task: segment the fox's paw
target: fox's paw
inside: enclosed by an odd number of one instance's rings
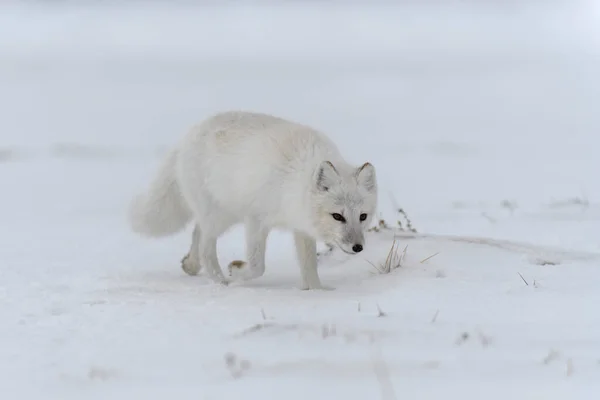
[[[229,286],[232,282],[226,278],[222,277],[224,278],[219,278],[213,279],[214,283],[225,287]]]
[[[334,291],[335,289],[335,288],[330,286],[322,285],[321,287],[317,288],[315,288],[315,290],[328,291]]]
[[[234,280],[248,280],[251,276],[251,272],[249,264],[247,262],[239,260],[235,260],[230,262],[228,266],[228,272],[230,277]]]
[[[228,268],[229,276],[235,281],[246,281],[256,279],[260,277],[264,274],[265,270],[264,266],[260,265],[256,266],[240,260],[236,260],[229,263]]]
[[[320,284],[316,284],[310,285],[305,282],[300,286],[300,290],[310,290],[327,291],[331,291],[335,290],[335,288],[328,286],[327,286]]]
[[[201,266],[199,262],[195,261],[191,258],[189,254],[187,254],[181,261],[181,266],[184,272],[189,275],[192,276],[198,275],[199,272],[201,268]]]

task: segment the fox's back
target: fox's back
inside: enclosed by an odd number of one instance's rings
[[[245,208],[279,207],[283,197],[304,195],[315,169],[323,159],[337,160],[341,158],[336,146],[323,134],[307,126],[265,114],[244,112],[228,112],[215,115],[194,128],[184,139],[179,154],[181,170],[206,190],[217,201],[231,210]]]

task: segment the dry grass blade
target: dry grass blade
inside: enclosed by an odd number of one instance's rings
[[[439,252],[437,252],[427,257],[420,261],[421,264],[424,263],[430,259],[436,256],[437,255],[441,253]]]
[[[377,225],[372,227],[368,229],[368,232],[379,232],[382,230],[392,230],[383,218],[380,218]]]
[[[391,268],[393,260],[397,254],[397,250],[398,248],[396,239],[395,238],[390,249],[387,256],[384,266],[384,269],[388,274],[391,270]]]
[[[392,193],[389,193],[390,199],[392,203],[394,208],[404,219],[406,223],[406,226],[407,230],[413,233],[417,233],[417,231],[412,225],[412,223],[410,219],[404,209],[399,206],[395,198]],[[398,227],[401,231],[405,231],[401,221],[399,220],[397,221]]]
[[[405,258],[408,246],[408,243],[403,250],[402,254],[401,255],[396,268],[402,266]]]
[[[368,260],[366,260],[377,272],[382,273],[383,273],[382,268],[378,266],[372,262]]]
[[[272,323],[259,323],[261,324],[256,324],[246,329],[239,334],[239,336],[243,336],[252,333],[257,332],[264,329],[270,328],[276,326]]]
[[[407,214],[402,208],[398,208],[398,213],[402,215],[404,217],[408,231],[415,233],[417,233],[417,231],[412,225],[412,223]],[[398,222],[400,226],[400,221],[398,221]]]
[[[439,309],[437,310],[436,311],[432,319],[431,318],[431,323],[435,323],[439,314],[440,310]]]
[[[389,274],[391,271],[401,267],[403,263],[404,259],[406,255],[408,245],[406,245],[402,252],[403,253],[399,253],[399,245],[398,241],[394,238],[392,245],[387,255],[385,262],[380,267],[371,262],[367,260],[380,274]]]
[[[520,272],[518,272],[518,274],[521,278],[527,287],[528,285],[529,287],[529,283],[528,283]]]

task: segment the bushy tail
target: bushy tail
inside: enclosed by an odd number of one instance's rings
[[[181,231],[191,219],[192,214],[181,193],[176,177],[175,167],[178,153],[174,149],[168,155],[146,193],[135,196],[129,207],[129,221],[133,231],[143,236],[152,237],[158,237],[170,235]]]

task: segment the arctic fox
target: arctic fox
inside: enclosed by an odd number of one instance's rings
[[[197,275],[203,266],[209,278],[222,285],[231,282],[223,273],[217,259],[217,240],[228,228],[238,223],[245,223],[247,261],[234,261],[229,264],[229,276],[234,280],[246,280],[258,278],[264,274],[267,236],[273,227],[293,231],[300,269],[302,289],[323,289],[317,270],[316,239],[337,247],[349,254],[361,253],[365,244],[364,233],[375,213],[377,202],[377,182],[375,167],[368,162],[356,168],[346,162],[333,142],[323,134],[307,126],[266,114],[230,111],[214,115],[190,130],[169,154],[146,192],[135,197],[130,205],[129,216],[132,229],[143,236],[156,237],[171,235],[184,229],[190,220],[194,223],[191,248],[181,262],[183,270],[190,275]]]

